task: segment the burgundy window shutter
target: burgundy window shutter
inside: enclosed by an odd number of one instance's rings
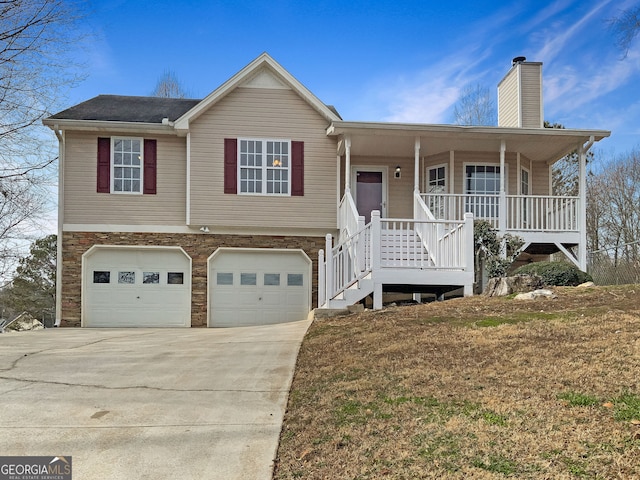
[[[97,147],[97,193],[110,193],[111,188],[110,181],[110,154],[111,138],[98,138]]]
[[[157,159],[157,143],[155,139],[144,139],[144,177],[143,194],[156,194]]]
[[[291,144],[292,155],[291,170],[291,196],[304,196],[304,142],[298,141],[292,141]]]
[[[237,139],[224,139],[224,194],[237,194]]]

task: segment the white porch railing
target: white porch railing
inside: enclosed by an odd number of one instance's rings
[[[579,197],[508,195],[504,197],[506,205],[501,205],[500,195],[434,194],[419,194],[422,200],[432,213],[436,219],[462,220],[466,212],[473,213],[475,219],[486,220],[495,228],[500,228],[500,213],[504,210],[505,220],[504,227],[507,231],[511,230],[537,232],[579,232]]]
[[[359,215],[357,209],[355,202],[349,191],[347,191],[343,196],[338,208],[338,223],[340,231],[341,241],[348,237],[350,237],[354,235],[364,227],[364,217]]]
[[[408,219],[381,219],[378,211],[373,211],[371,222],[333,247],[331,234],[326,237],[326,251],[321,251],[319,255],[319,305],[323,305],[366,277],[381,283],[385,271],[411,269],[425,272],[450,271],[473,272],[473,218],[471,214],[465,215],[464,220]]]
[[[579,197],[547,196],[509,196],[507,198],[507,219],[506,226],[507,230],[526,230],[553,232],[578,232],[579,204]]]
[[[370,223],[359,231],[345,239],[333,248],[331,235],[327,235],[326,243],[325,278],[326,291],[322,293],[328,299],[333,298],[370,273],[372,269],[372,261],[371,236],[372,224]],[[320,264],[322,267],[322,256]]]

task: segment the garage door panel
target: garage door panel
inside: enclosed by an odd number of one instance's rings
[[[270,324],[301,320],[307,317],[310,306],[309,278],[310,274],[310,260],[300,251],[265,250],[260,252],[237,249],[227,249],[213,256],[210,262],[209,308],[210,312],[210,327]],[[233,276],[233,285],[221,285],[220,279],[228,283]]]
[[[146,249],[103,247],[92,252],[84,260],[83,325],[97,327],[123,327],[128,326],[151,327],[165,327],[190,326],[191,306],[191,290],[190,285],[191,271],[189,258],[180,249]],[[96,283],[97,280],[105,283]]]

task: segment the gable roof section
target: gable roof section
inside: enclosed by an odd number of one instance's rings
[[[126,122],[161,123],[166,117],[172,122],[201,101],[200,100],[134,96],[100,95],[49,117],[52,120],[82,120]]]
[[[219,101],[236,88],[241,87],[277,88],[292,89],[323,117],[329,122],[342,120],[334,108],[326,105],[322,102],[310,91],[290,74],[285,69],[265,52],[228,80],[191,109],[175,121],[174,128],[185,131],[189,129],[189,123],[197,118],[210,107]]]

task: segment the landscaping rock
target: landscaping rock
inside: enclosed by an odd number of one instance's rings
[[[519,292],[524,292],[541,288],[543,285],[542,278],[536,275],[515,275],[517,276],[494,278],[490,279],[483,293],[483,295],[491,297],[496,296],[504,296]]]
[[[4,326],[4,331],[8,332],[13,331],[25,331],[40,330],[44,329],[44,325],[41,322],[34,318],[28,313],[24,312],[17,317],[13,320]]]
[[[577,288],[586,288],[593,287],[595,286],[594,282],[590,281],[577,285],[576,289]]]
[[[539,289],[531,292],[523,293],[519,294],[514,297],[515,300],[534,300],[538,298],[549,298],[553,299],[558,297],[550,290],[546,289]]]

